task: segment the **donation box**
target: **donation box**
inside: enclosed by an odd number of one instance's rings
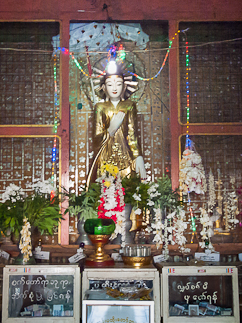
[[[3,273],[3,289],[2,320],[3,323],[22,322],[47,322],[69,323],[80,322],[80,268],[76,265],[57,266],[49,265],[38,265],[24,266],[5,266]]]
[[[205,266],[201,267],[191,266],[178,266],[176,267],[163,267],[162,272],[163,292],[163,322],[168,323],[199,322],[239,323],[239,310],[238,273],[236,267],[214,266]]]

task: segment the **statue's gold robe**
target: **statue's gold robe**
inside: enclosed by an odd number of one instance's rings
[[[130,170],[135,170],[135,161],[137,157],[141,155],[141,148],[138,140],[137,131],[137,115],[136,104],[130,100],[126,100],[124,101],[120,101],[115,108],[111,101],[97,103],[95,106],[93,131],[94,157],[99,156],[95,161],[98,177],[100,175],[99,171],[101,166],[105,163],[110,163],[118,167],[122,176],[126,175],[132,171]],[[126,114],[120,127],[113,137],[109,136],[108,129],[113,115],[118,113],[120,110]]]

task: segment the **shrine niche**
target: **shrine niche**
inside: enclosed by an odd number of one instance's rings
[[[120,45],[122,45],[127,69],[126,74],[132,76],[131,81],[138,82],[137,91],[131,96],[131,100],[135,102],[137,107],[137,133],[140,144],[148,179],[153,180],[170,173],[169,132],[169,102],[168,79],[168,67],[165,65],[158,77],[151,81],[141,80],[150,78],[157,74],[164,60],[167,49],[168,42],[167,28],[166,24],[149,24],[142,29],[143,25],[135,24],[70,24],[70,31],[73,30],[73,38],[71,31],[70,44],[70,52],[73,48],[73,57],[70,56],[70,88],[71,128],[70,159],[70,192],[78,194],[83,190],[94,157],[93,136],[93,121],[94,105],[101,100],[94,89],[97,84],[89,77],[90,73],[97,76],[105,69],[108,57],[108,50],[112,44],[117,45],[117,53]],[[77,239],[76,228],[77,224],[75,219],[70,217],[70,243],[74,243]]]

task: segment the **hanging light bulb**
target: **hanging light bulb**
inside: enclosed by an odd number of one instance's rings
[[[112,75],[116,74],[117,70],[117,65],[115,60],[110,60],[110,62],[108,64],[107,69],[107,73],[110,74],[114,74]]]

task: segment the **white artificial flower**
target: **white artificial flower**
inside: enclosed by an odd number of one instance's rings
[[[45,180],[43,181],[39,181],[31,185],[32,189],[34,189],[37,193],[42,194],[49,194],[53,191],[55,191],[55,189],[51,183],[51,180]],[[70,187],[74,187],[74,182],[70,181]]]
[[[176,214],[176,211],[173,212],[167,215],[167,219],[173,219]]]
[[[134,193],[133,196],[134,200],[139,201],[141,201],[141,195],[139,194]]]
[[[172,226],[168,226],[167,229],[167,230],[170,234],[171,232],[172,234],[173,228]]]
[[[140,208],[137,208],[134,212],[135,214],[140,215],[142,212]]]
[[[152,226],[147,226],[145,229],[145,231],[149,233],[149,234],[153,231],[151,227]]]
[[[159,234],[156,234],[153,239],[153,242],[161,242],[161,238]]]
[[[164,226],[162,222],[161,221],[157,221],[154,225],[154,223],[151,224],[152,227],[158,230],[164,229]]]
[[[148,199],[147,205],[149,206],[153,206],[155,203],[153,201],[149,200]]]
[[[2,201],[3,203],[7,201],[7,200],[11,200],[14,196],[15,198],[14,202],[16,202],[16,199],[21,199],[24,194],[25,196],[25,194],[21,188],[16,185],[11,183],[8,187],[6,187],[5,191],[2,195]]]
[[[203,249],[206,247],[205,242],[199,242],[200,247]]]

